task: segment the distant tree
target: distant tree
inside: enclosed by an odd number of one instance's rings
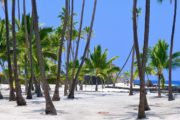
[[[157,77],[158,75],[158,96],[161,97],[160,84],[161,82],[162,88],[164,88],[165,81],[164,77],[163,72],[164,69],[168,69],[170,64],[169,61],[170,57],[167,52],[168,52],[168,47],[169,47],[167,43],[163,40],[159,40],[157,44],[154,46],[150,52],[151,62],[152,68],[153,66],[156,72]],[[179,67],[180,65],[180,52],[176,52],[172,54],[172,63],[171,63],[173,68]]]
[[[90,54],[90,57],[85,59],[85,64],[86,62],[85,68],[86,66],[86,72],[89,73],[90,76],[95,76],[96,84],[95,91],[98,91],[98,84],[99,82],[98,81],[100,77],[102,79],[107,78],[106,75],[116,72],[120,71],[119,70],[119,68],[114,66],[112,66],[112,62],[118,58],[117,56],[114,57],[109,60],[107,60],[107,48],[103,53],[101,47],[100,45],[99,45],[94,48],[94,52]]]

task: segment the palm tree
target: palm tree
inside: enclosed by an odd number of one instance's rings
[[[55,108],[53,104],[49,93],[49,89],[47,88],[49,88],[46,78],[45,74],[44,61],[42,53],[42,48],[40,42],[39,28],[38,25],[38,18],[37,11],[36,0],[32,0],[32,4],[33,18],[34,30],[35,34],[35,38],[37,50],[39,65],[40,72],[41,74],[41,79],[43,84],[43,88],[46,102],[46,108],[45,113],[48,114],[57,115],[56,109]]]
[[[67,56],[66,61],[66,77],[64,91],[64,95],[67,96],[68,95],[67,91],[68,87],[68,81],[70,84],[69,80],[69,76],[68,78],[69,74],[68,72],[69,72],[68,68],[69,70],[68,64],[69,66],[70,56],[71,49],[72,43],[73,29],[73,23],[74,9],[74,0],[71,0],[71,14],[70,19],[71,17],[70,22],[70,28],[69,35],[70,37],[68,42],[67,40],[67,45],[68,43],[67,48],[67,54],[66,58]]]
[[[60,46],[58,52],[58,58],[57,73],[57,77],[55,89],[54,94],[52,98],[53,101],[59,101],[60,100],[59,91],[60,77],[61,66],[62,60],[62,52],[63,48],[64,40],[65,33],[68,21],[68,0],[65,0],[66,5],[65,3],[66,8],[65,13],[65,18],[63,19],[64,23],[63,24],[63,28],[61,36]]]
[[[7,52],[8,64],[8,68],[9,80],[10,92],[9,97],[9,101],[15,101],[15,97],[13,83],[12,70],[11,61],[10,52],[10,48],[9,33],[9,24],[8,9],[8,2],[7,1],[9,0],[6,0],[4,1],[5,5],[4,3],[5,7],[5,12],[6,26],[6,42]]]
[[[156,70],[156,74],[158,77],[158,94],[159,98],[161,96],[160,83],[161,81],[162,87],[163,89],[164,87],[165,80],[164,78],[163,71],[164,69],[168,69],[170,64],[169,62],[170,56],[169,57],[167,52],[168,50],[169,45],[168,47],[168,44],[163,40],[159,40],[157,44],[154,46],[150,52],[151,60],[151,64],[154,68]],[[172,54],[172,68],[175,68],[180,66],[180,64],[178,60],[180,59],[179,56],[180,58],[180,52],[176,52]]]
[[[85,0],[83,0],[82,5],[81,14],[80,23],[78,35],[76,47],[75,56],[73,64],[72,75],[72,79],[74,82],[75,69],[76,63],[78,56],[79,47],[81,35],[83,22],[84,12],[85,4]],[[72,90],[72,86],[75,86],[72,84],[71,88]]]
[[[135,77],[134,72],[134,60],[135,56],[134,58],[135,52],[135,47],[133,43],[132,52],[132,56],[131,67],[131,71],[130,84],[130,88],[129,95],[133,95],[133,87],[132,83],[134,79],[134,75]],[[138,17],[140,16],[141,12],[141,8],[137,8],[139,9],[136,9],[137,19],[138,22]]]
[[[136,52],[137,63],[138,67],[139,79],[140,77],[141,81],[143,81],[142,76],[142,69],[140,57],[139,46],[138,39],[137,24],[137,17],[136,19],[137,12],[136,14],[137,6],[137,0],[133,0],[133,28],[134,40],[134,44]],[[145,107],[144,98],[145,100],[144,95],[143,91],[144,92],[142,89],[142,88],[141,86],[140,95],[140,101],[138,114],[138,118],[144,118],[146,117],[145,113],[145,109],[144,109]]]
[[[118,58],[117,56],[114,57],[109,60],[107,60],[107,48],[103,53],[101,47],[99,44],[98,46],[94,48],[94,53],[90,54],[90,58],[89,59],[87,58],[85,59],[86,67],[86,72],[89,73],[90,76],[94,76],[96,83],[95,91],[98,91],[98,88],[99,78],[102,79],[106,78],[106,75],[113,73],[111,72],[115,72],[119,71],[119,68],[118,67],[114,67],[112,66],[112,62]]]
[[[177,0],[175,0],[174,5],[174,11],[173,22],[171,36],[171,40],[170,45],[171,43],[169,55],[170,56],[169,63],[170,63],[169,68],[169,84],[168,89],[169,93],[168,98],[169,101],[174,100],[172,92],[172,62],[171,64],[172,60],[173,47],[174,45],[173,46],[174,42],[174,37],[176,24],[176,20],[177,8]],[[157,1],[162,3],[163,1],[164,0],[159,0]],[[170,0],[170,3],[172,3],[172,0]]]
[[[138,67],[140,82],[140,98],[138,114],[138,118],[141,119],[145,118],[146,117],[145,113],[145,109],[146,110],[150,109],[147,103],[147,101],[145,93],[145,84],[144,80],[145,76],[145,72],[147,57],[148,42],[149,34],[149,26],[150,10],[150,0],[146,0],[146,4],[145,21],[145,28],[144,37],[144,41],[143,54],[142,61],[141,63],[139,48],[138,38],[137,27],[137,0],[134,0],[133,3],[133,25],[134,41],[135,48],[136,52],[136,55]]]
[[[26,105],[26,102],[23,97],[21,93],[21,88],[18,78],[17,68],[17,64],[16,49],[16,38],[15,23],[15,2],[17,1],[13,0],[12,5],[12,28],[13,42],[13,53],[14,67],[14,76],[15,82],[16,88],[15,86],[16,90],[16,97],[17,105],[21,106]]]
[[[146,72],[145,74],[147,61],[148,48],[149,36],[149,32],[150,16],[150,0],[147,0],[146,3],[145,7],[146,5],[145,20],[145,24],[144,28],[145,26],[144,31],[145,29],[144,34],[144,45],[143,49],[142,64],[142,69],[143,75],[142,73],[143,77],[142,75],[143,79],[142,86],[143,87],[142,91],[144,91],[145,84],[144,80],[145,82],[145,76]],[[150,110],[150,108],[147,101],[146,94],[144,93],[145,106],[144,106],[146,111]],[[139,115],[141,116],[140,113]]]
[[[73,80],[71,89],[70,90],[70,94],[69,92],[68,98],[73,99],[74,97],[74,92],[77,80],[80,72],[85,60],[88,49],[90,43],[92,32],[94,22],[96,10],[97,0],[94,0],[94,5],[92,17],[91,21],[89,34],[87,40],[86,44],[82,58],[82,62],[81,60],[80,66],[76,73],[75,78]]]
[[[173,51],[174,39],[175,29],[176,25],[176,21],[177,7],[177,0],[175,0],[174,6],[174,10],[173,23],[171,37],[170,54],[169,52],[170,59],[169,57],[169,91],[168,100],[170,101],[174,100],[174,98],[172,92],[172,55]]]
[[[23,0],[23,8],[24,16],[23,14],[24,18],[24,24],[25,34],[26,44],[27,52],[26,50],[27,57],[25,55],[26,60],[28,58],[29,62],[30,61],[30,68],[32,64],[32,60],[29,60],[29,59],[33,59],[32,58],[30,54],[29,47],[30,47],[29,42],[30,41],[29,38],[30,38],[29,35],[28,30],[27,26],[28,28],[27,23],[26,8],[26,0]],[[31,71],[31,76],[29,82],[29,87],[27,89],[27,97],[25,98],[29,99],[32,99],[32,95],[31,91],[32,85],[32,73]],[[27,83],[27,80],[26,81]]]

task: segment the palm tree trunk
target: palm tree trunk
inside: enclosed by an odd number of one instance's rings
[[[133,45],[132,58],[131,67],[131,71],[130,84],[130,88],[129,95],[133,95],[133,87],[132,82],[133,84],[133,79],[134,65],[134,56],[135,52],[134,45]]]
[[[7,51],[8,55],[7,53],[8,61],[8,67],[9,81],[10,92],[9,97],[9,101],[15,101],[16,97],[15,98],[13,83],[12,71],[11,60],[10,53],[10,49],[9,34],[9,25],[8,10],[8,2],[7,1],[9,0],[5,0],[5,12],[6,26],[6,43]]]
[[[172,92],[172,55],[173,51],[174,37],[176,24],[176,20],[177,8],[177,0],[175,0],[174,6],[174,10],[173,23],[172,29],[171,40],[170,53],[169,57],[170,55],[169,62],[169,85],[168,89],[169,91],[168,100],[170,101],[174,100],[174,98]]]
[[[95,17],[97,2],[97,0],[94,0],[94,5],[92,17],[91,22],[90,28],[89,35],[87,39],[87,41],[84,52],[82,58],[82,60],[76,74],[74,79],[73,80],[72,87],[68,96],[69,99],[73,99],[74,97],[74,92],[75,88],[78,78],[79,74],[84,63],[85,59],[88,49],[88,48],[91,38],[92,31]]]
[[[3,99],[3,96],[0,90],[0,99]]]
[[[64,83],[64,96],[67,96],[68,92],[68,84],[69,82],[68,74],[67,70],[68,72],[68,67],[67,62],[69,58],[68,57],[70,53],[68,55],[68,52],[69,42],[67,38],[67,45],[66,43],[67,47],[66,56],[66,62],[65,60],[66,66],[66,77]],[[69,28],[68,27],[68,29],[69,29]]]
[[[32,81],[33,77],[32,72],[33,74],[32,69],[33,69],[32,66],[32,54],[31,56],[32,52],[32,48],[30,47],[32,47],[31,43],[32,45],[30,38],[31,40],[31,35],[28,34],[27,22],[26,15],[26,0],[23,0],[23,5],[24,19],[25,33],[26,45],[27,49],[26,53],[28,54],[28,60],[30,61],[29,64],[30,64],[31,76],[29,82],[28,84],[27,82],[27,87],[28,85],[27,90],[27,97],[25,98],[30,99],[32,99],[32,95],[31,91],[32,85]],[[32,29],[31,31],[32,27],[31,25],[30,32],[31,33]]]
[[[83,21],[84,14],[85,0],[83,0],[82,5],[81,14],[80,23],[78,36],[76,48],[75,57],[73,65],[72,76],[72,80],[74,81],[75,79],[74,78],[75,72],[75,68],[78,55],[80,41],[82,29]],[[73,82],[72,83],[70,90],[71,92],[72,86],[74,86],[72,87],[76,86],[76,84],[72,84],[74,83],[76,82]]]
[[[18,6],[18,19],[20,22],[20,4],[19,0],[17,0]]]
[[[66,9],[64,21],[62,34],[60,42],[60,47],[58,51],[58,60],[57,73],[57,77],[55,89],[54,94],[52,98],[53,101],[59,101],[60,99],[59,92],[59,88],[60,84],[59,86],[61,78],[60,77],[61,69],[62,57],[62,53],[64,42],[64,38],[67,25],[68,21],[68,0],[65,0],[66,6],[65,4],[66,8]]]
[[[145,113],[145,109],[148,108],[149,108],[148,105],[145,92],[145,80],[144,82],[145,76],[145,70],[147,58],[148,41],[149,37],[149,29],[150,13],[150,0],[146,0],[146,7],[145,22],[145,26],[144,39],[143,56],[142,61],[141,63],[139,48],[138,38],[137,25],[137,0],[134,0],[133,3],[133,28],[134,38],[134,42],[136,53],[137,60],[138,66],[139,75],[140,81],[140,97],[138,113],[138,119],[142,119],[146,117]]]
[[[142,69],[140,57],[139,48],[138,38],[137,27],[137,17],[136,19],[137,13],[136,14],[137,7],[137,0],[133,0],[133,26],[134,42],[136,52],[136,56],[138,65],[139,77],[142,82]],[[145,102],[144,99],[145,99],[144,96],[144,92],[141,86],[140,89],[140,99],[138,113],[138,118],[139,118],[141,119],[146,117],[144,103]],[[141,84],[142,86],[142,83]]]
[[[43,97],[42,90],[41,92],[40,80],[37,80],[35,76],[33,76],[32,80],[34,80],[35,86],[35,92],[37,95],[37,97]],[[30,90],[30,87],[29,88]]]
[[[115,87],[115,83],[116,83],[119,76],[125,67],[128,62],[129,59],[131,55],[133,50],[133,45],[130,51],[128,56],[127,57],[125,62],[120,70],[117,74],[114,82],[113,83],[113,87]]]
[[[150,108],[147,101],[145,89],[145,76],[146,72],[144,71],[146,71],[147,55],[148,49],[149,37],[149,33],[150,17],[150,0],[146,0],[146,5],[145,20],[145,26],[144,30],[145,28],[144,35],[144,45],[143,50],[142,65],[142,76],[143,74],[142,79],[142,87],[141,85],[143,92],[144,90],[145,109],[146,111],[149,110],[150,110]]]
[[[24,55],[24,61],[25,59],[24,67],[25,81],[25,91],[27,95],[28,89],[28,68],[27,63],[28,65],[27,60],[28,60],[26,55]]]
[[[158,97],[161,97],[161,87],[160,89],[161,84],[160,86],[161,80],[161,74],[158,74]]]
[[[13,50],[14,64],[14,76],[16,88],[16,97],[17,105],[21,106],[26,105],[26,102],[23,97],[21,93],[21,88],[18,78],[17,68],[17,64],[16,49],[16,38],[15,23],[15,2],[17,1],[13,0],[12,5],[12,28],[13,42]]]
[[[80,86],[79,90],[83,90],[83,81],[81,79],[79,82],[79,86]],[[76,87],[77,89],[77,86]]]
[[[42,48],[40,42],[39,28],[38,23],[38,18],[37,11],[36,0],[32,0],[32,4],[33,16],[33,22],[34,26],[35,38],[37,50],[39,65],[40,70],[41,78],[43,84],[43,88],[46,102],[46,106],[45,113],[48,114],[57,115],[56,109],[55,108],[52,102],[49,92],[48,85],[45,74],[44,61],[42,53]]]
[[[72,42],[73,28],[73,16],[74,12],[73,14],[74,10],[74,0],[71,0],[71,18],[70,23],[71,21],[70,26],[70,38],[68,43],[67,52],[66,67],[66,78],[65,83],[66,85],[64,91],[65,91],[64,94],[65,96],[68,95],[67,91],[68,87],[67,86],[67,82],[71,83],[69,81],[69,64],[70,58],[71,46]],[[70,84],[69,84],[70,86],[72,85]]]
[[[95,77],[95,91],[98,91],[98,81],[99,81],[98,77],[95,76],[94,79]]]

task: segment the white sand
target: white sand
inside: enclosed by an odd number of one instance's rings
[[[44,98],[37,98],[34,96],[32,100],[27,100],[27,106],[20,107],[16,106],[16,102],[10,102],[6,99],[0,101],[0,120],[135,120],[137,117],[137,113],[139,98],[139,94],[137,93],[132,96],[128,96],[128,90],[113,89],[109,89],[99,90],[101,92],[94,92],[89,90],[94,90],[94,87],[86,86],[86,92],[82,91],[76,92],[76,99],[72,100],[69,100],[65,97],[61,97],[61,102],[54,102],[56,108],[59,115],[55,116],[45,115],[44,112],[45,105]],[[175,94],[176,100],[170,102],[167,100],[167,96],[164,95],[162,98],[156,98],[157,94],[151,93],[147,95],[149,104],[151,108],[151,111],[146,112],[147,118],[150,120],[180,120],[180,94]],[[2,90],[1,91],[5,98],[7,98],[9,91],[5,89],[9,87],[5,85],[1,85]],[[63,93],[63,89],[60,87],[61,94]],[[55,88],[52,85],[51,88]]]

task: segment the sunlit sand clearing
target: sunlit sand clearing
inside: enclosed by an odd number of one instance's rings
[[[58,120],[56,119],[65,120],[134,120],[137,118],[137,114],[139,98],[139,94],[135,93],[133,96],[129,96],[127,90],[106,88],[102,90],[100,85],[99,88],[99,92],[94,92],[94,86],[84,86],[85,91],[77,91],[75,100],[68,100],[65,96],[61,97],[61,101],[54,103],[56,107],[58,115],[54,116],[45,115],[44,110],[45,102],[44,98],[38,98],[34,95],[32,100],[27,100],[27,106],[19,107],[16,104],[16,102],[10,102],[5,99],[0,101],[0,112],[1,120]],[[154,120],[165,119],[170,120],[174,119],[178,120],[180,111],[180,94],[175,94],[176,101],[169,102],[166,95],[164,93],[162,98],[157,98],[157,93],[149,93],[147,96],[151,109],[151,111],[146,112],[148,120]],[[7,98],[9,92],[6,85],[1,85],[3,95]],[[52,96],[54,85],[50,85],[52,89],[51,94]],[[60,88],[61,94],[63,93],[63,88]]]

